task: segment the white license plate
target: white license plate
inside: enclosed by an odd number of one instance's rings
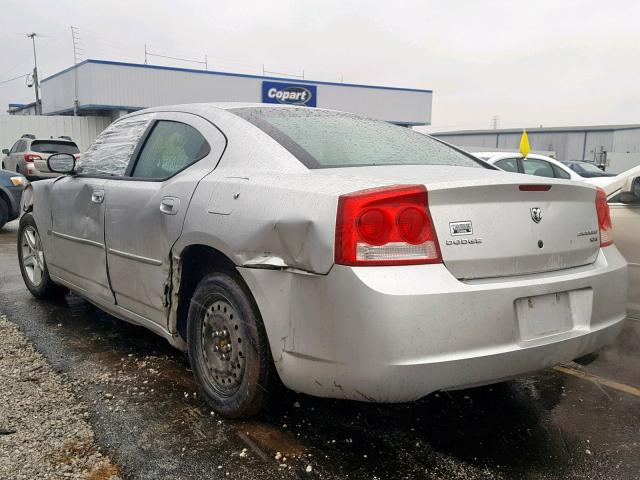
[[[561,292],[552,294],[528,297],[517,299],[515,303],[519,326],[521,340],[525,341],[548,336],[568,331],[573,328],[573,318],[571,309],[570,292]]]

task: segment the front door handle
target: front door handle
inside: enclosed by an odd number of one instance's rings
[[[104,200],[104,190],[95,190],[92,192],[91,201],[94,203],[99,204],[103,202]]]
[[[168,215],[176,215],[178,212],[180,204],[180,199],[175,197],[164,197],[161,201],[160,205],[160,209],[161,213]]]

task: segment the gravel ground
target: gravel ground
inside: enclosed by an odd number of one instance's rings
[[[88,415],[81,403],[77,401],[68,379],[54,371],[41,354],[37,352],[15,325],[7,320],[5,315],[0,316],[0,479],[69,479],[110,480],[120,479],[118,469],[109,458],[100,452],[95,442],[93,430],[85,419]]]

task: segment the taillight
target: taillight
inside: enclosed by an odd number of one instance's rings
[[[603,247],[608,246],[613,244],[613,232],[609,206],[607,202],[607,197],[606,193],[603,189],[598,187],[596,195],[596,209],[598,220],[600,236],[600,246]]]
[[[398,185],[359,191],[340,196],[338,203],[335,246],[335,262],[344,265],[400,265],[438,263],[442,262],[436,234],[428,209],[428,196],[426,188],[421,185]]]
[[[35,160],[41,160],[41,157],[38,155],[27,153],[26,153],[23,155],[25,163],[26,162],[30,162],[31,163]]]

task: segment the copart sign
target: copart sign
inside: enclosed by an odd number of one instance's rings
[[[262,86],[262,103],[278,103],[283,104],[316,107],[317,89],[316,85],[310,85],[294,83],[283,83],[279,82],[263,81]]]

